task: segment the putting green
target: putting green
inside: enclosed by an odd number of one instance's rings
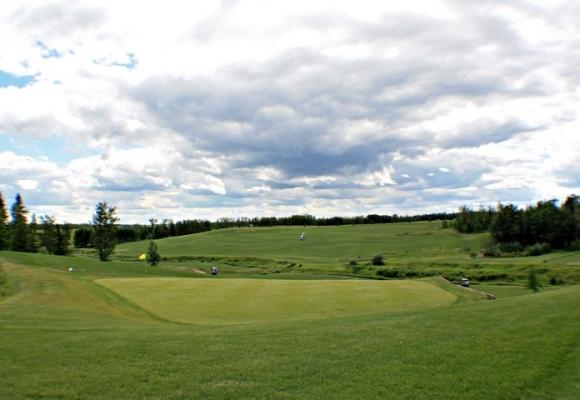
[[[455,295],[445,290],[423,281],[312,280],[222,279],[155,278],[113,278],[96,280],[98,283],[116,292],[123,297],[161,318],[177,322],[203,324],[231,324],[286,320],[310,319],[382,312],[410,311],[436,307],[453,303],[456,299]]]

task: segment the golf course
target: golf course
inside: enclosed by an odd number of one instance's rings
[[[468,235],[441,228],[439,223],[411,223],[331,227],[288,227],[226,229],[156,241],[163,261],[155,267],[137,260],[149,243],[137,242],[118,245],[110,262],[100,262],[92,252],[84,249],[69,257],[0,251],[0,382],[0,399],[385,399],[578,399],[580,391],[580,286],[575,285],[580,267],[580,252],[555,252],[544,256],[488,259],[471,256],[486,240],[486,234]],[[524,287],[525,274],[533,267],[538,273],[544,288],[537,294]],[[454,284],[448,275],[470,277],[475,284],[466,289]],[[415,271],[406,279],[386,279],[382,271]],[[383,266],[372,265],[373,256],[383,255]],[[549,286],[550,276],[558,276],[564,283]],[[208,273],[213,266],[220,268],[218,277]],[[304,231],[306,240],[297,240]]]

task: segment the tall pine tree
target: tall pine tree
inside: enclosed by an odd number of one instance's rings
[[[28,225],[26,216],[28,212],[25,207],[22,198],[20,194],[16,194],[15,201],[11,209],[11,234],[12,238],[11,249],[15,251],[28,251],[29,237]]]
[[[109,207],[106,202],[98,202],[92,222],[94,233],[94,246],[101,261],[107,261],[115,248],[116,240],[116,223],[118,220],[115,207]]]
[[[28,251],[33,253],[37,253],[39,249],[40,245],[40,240],[38,236],[38,224],[37,219],[34,213],[31,218],[29,226],[28,239]]]
[[[56,246],[56,237],[57,233],[56,230],[56,219],[52,216],[46,215],[41,217],[42,236],[41,243],[43,247],[45,247],[47,254],[55,254]]]
[[[0,250],[7,250],[10,246],[10,240],[8,226],[8,214],[4,200],[0,191]]]

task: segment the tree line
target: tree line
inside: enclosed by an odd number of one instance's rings
[[[41,251],[51,254],[60,255],[66,255],[71,253],[71,240],[73,229],[72,225],[68,224],[57,224],[56,220],[54,216],[46,215],[38,217],[34,214],[28,219],[29,213],[20,194],[16,194],[14,202],[10,208],[10,220],[7,207],[1,192],[0,194],[0,250],[8,250],[35,253]]]
[[[169,219],[158,220],[154,219],[149,219],[150,225],[118,225],[114,233],[116,242],[121,243],[146,240],[155,240],[170,237],[199,233],[217,229],[222,229],[238,227],[306,226],[332,226],[362,224],[373,224],[444,220],[451,220],[456,217],[456,213],[431,213],[411,216],[369,214],[365,216],[343,217],[339,216],[320,218],[307,214],[293,215],[286,217],[277,217],[273,216],[248,218],[220,218],[215,221],[196,219],[188,219],[175,222]],[[74,235],[74,246],[78,248],[94,247],[94,238],[95,232],[92,225],[76,225]]]
[[[526,247],[533,252],[545,252],[552,248],[560,249],[580,247],[580,197],[571,194],[561,204],[555,199],[540,201],[533,205],[522,209],[512,204],[500,204],[495,208],[475,210],[463,207],[458,211],[457,218],[450,224],[458,231],[464,233],[473,233],[489,231],[494,242],[499,245],[501,249],[507,252],[520,252]]]

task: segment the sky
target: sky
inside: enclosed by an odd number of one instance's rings
[[[122,223],[144,223],[150,218],[183,219],[303,214],[319,215],[409,214],[454,211],[464,204],[475,208],[505,202],[522,205],[580,192],[580,1],[501,0],[425,1],[274,1],[232,0],[195,2],[175,1],[58,1],[2,0],[0,11],[0,191],[8,205],[19,192],[32,213],[54,215],[60,222],[88,222],[99,200],[116,206]]]

